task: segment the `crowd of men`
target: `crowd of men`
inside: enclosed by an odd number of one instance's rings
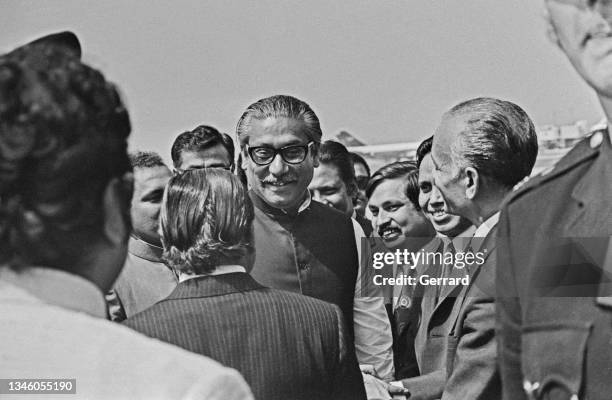
[[[397,161],[371,173],[367,162],[336,141],[324,141],[318,115],[303,100],[285,95],[268,96],[249,105],[238,119],[235,138],[205,124],[177,136],[170,150],[172,169],[154,151],[127,151],[131,120],[115,86],[81,60],[81,45],[73,33],[63,32],[38,39],[0,56],[0,241],[0,380],[74,379],[78,399],[380,399],[610,399],[612,368],[612,148],[609,130],[597,131],[575,146],[550,172],[530,178],[539,151],[534,123],[518,104],[484,96],[466,100],[445,111],[435,132],[419,146],[415,161]],[[545,0],[552,37],[599,98],[608,119],[612,118],[612,1]],[[434,261],[416,258],[388,265],[388,278],[418,277],[417,284],[374,285],[373,255],[396,252],[449,255]],[[481,261],[458,265],[458,254],[482,254]],[[10,394],[22,389],[8,383],[0,388]],[[428,285],[419,279],[426,276],[443,283]]]

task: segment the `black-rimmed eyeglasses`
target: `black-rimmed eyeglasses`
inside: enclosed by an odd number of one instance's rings
[[[252,161],[256,164],[262,166],[271,164],[275,158],[277,154],[280,154],[283,161],[289,164],[299,164],[305,160],[311,145],[315,142],[310,142],[305,145],[292,145],[277,149],[265,146],[258,146],[254,147],[246,146],[247,152]]]

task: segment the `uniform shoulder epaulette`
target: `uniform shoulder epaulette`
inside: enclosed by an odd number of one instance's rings
[[[524,194],[564,173],[566,171],[596,155],[607,131],[606,129],[598,130],[592,132],[579,142],[553,166],[532,177],[527,178],[516,185],[511,193],[507,197],[504,202],[505,204],[510,203]]]

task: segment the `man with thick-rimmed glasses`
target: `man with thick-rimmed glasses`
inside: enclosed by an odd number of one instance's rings
[[[237,124],[237,136],[241,146],[242,166],[246,173],[251,197],[255,206],[254,239],[256,258],[251,274],[259,282],[270,287],[296,292],[330,302],[339,306],[343,313],[348,329],[352,334],[354,326],[357,345],[363,344],[367,329],[375,329],[376,324],[367,322],[372,311],[361,313],[359,309],[353,310],[358,269],[358,253],[353,226],[349,217],[334,209],[311,199],[308,186],[313,177],[314,169],[319,164],[318,151],[322,133],[317,116],[305,102],[289,96],[273,96],[257,101],[248,107]],[[385,332],[375,332],[379,336]]]

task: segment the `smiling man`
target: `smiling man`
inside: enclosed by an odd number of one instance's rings
[[[470,221],[460,216],[449,213],[445,202],[439,190],[434,184],[434,165],[431,155],[431,151],[433,140],[433,136],[420,143],[421,144],[417,150],[417,165],[419,168],[419,198],[418,202],[421,209],[429,219],[437,233],[446,237],[453,238],[460,235],[468,229],[472,225]]]
[[[366,194],[369,200],[368,207],[373,217],[372,221],[375,233],[380,237],[387,248],[394,249],[405,246],[408,238],[421,239],[410,241],[411,251],[418,251],[435,233],[431,224],[416,205],[418,201],[411,201],[410,196],[416,200],[418,196],[418,170],[414,162],[396,162],[385,166],[375,172],[370,181],[366,190]]]
[[[575,146],[551,171],[526,183],[506,201],[501,213],[499,228],[499,267],[497,276],[500,361],[503,385],[503,399],[518,400],[538,398],[603,400],[610,399],[612,362],[612,288],[610,284],[612,277],[612,157],[610,132],[608,128],[593,133]],[[609,124],[612,117],[612,1],[546,0],[550,26],[550,35],[586,83],[595,91]]]
[[[438,399],[442,395],[446,382],[447,355],[449,351],[449,341],[445,339],[450,336],[453,324],[456,319],[464,297],[458,295],[462,288],[459,284],[440,286],[434,285],[418,286],[414,292],[420,299],[419,324],[415,339],[415,354],[418,364],[419,376],[402,380],[402,385],[410,391],[412,397],[419,399]],[[446,204],[434,182],[434,166],[431,158],[432,136],[421,143],[417,150],[417,165],[419,169],[418,183],[419,187],[418,205],[429,219],[437,233],[436,237],[424,246],[423,251],[435,253],[450,251],[451,247],[464,252],[475,230],[470,221],[462,217],[448,213]],[[452,277],[462,278],[466,273],[459,269],[445,269],[445,266],[422,261],[415,267],[419,275],[439,278]]]
[[[362,286],[370,277],[364,264],[362,254],[367,258],[370,253],[371,242],[356,218],[350,218],[353,224],[360,267],[357,277],[353,310],[354,314],[355,344],[358,359],[362,365],[371,365],[381,378],[389,380],[393,378],[393,363],[392,336],[390,322],[386,312],[380,288],[370,285],[362,296]],[[345,146],[340,143],[330,140],[321,144],[319,150],[319,165],[314,171],[314,176],[308,188],[314,200],[327,205],[343,213],[348,217],[356,216],[354,212],[353,201],[357,190],[352,161],[349,153]],[[372,227],[368,220],[369,229],[371,234]]]
[[[347,321],[353,321],[353,301],[358,262],[353,228],[349,218],[340,212],[318,202],[312,202],[308,189],[315,168],[318,164],[318,148],[322,134],[317,116],[305,102],[289,96],[274,96],[257,101],[248,107],[238,122],[237,133],[243,154],[243,164],[251,190],[250,194],[255,206],[254,238],[256,251],[256,261],[251,273],[255,279],[268,286],[297,292],[337,304],[341,309]]]
[[[307,188],[313,177],[314,169],[318,164],[318,149],[322,134],[318,118],[306,103],[291,96],[273,96],[257,101],[249,106],[238,121],[237,133],[242,153],[242,166],[246,172],[251,198],[255,207],[254,230],[254,241],[256,258],[251,274],[257,281],[269,287],[296,292],[338,305],[342,311],[352,336],[354,316],[353,312],[355,291],[358,268],[358,258],[353,226],[349,217],[331,207],[312,200]],[[352,341],[349,350],[354,351]]]
[[[412,252],[418,252],[435,234],[431,224],[418,208],[418,170],[414,162],[395,162],[383,167],[374,173],[366,189],[367,197],[369,198],[368,207],[372,215],[374,231],[382,242],[382,246],[391,251],[402,249]],[[392,324],[395,373],[396,380],[415,376],[419,373],[414,350],[414,339],[418,320],[417,307],[413,300],[413,286],[384,286],[385,299]],[[391,272],[394,277],[409,275],[413,272],[408,265],[400,265],[394,264]]]

